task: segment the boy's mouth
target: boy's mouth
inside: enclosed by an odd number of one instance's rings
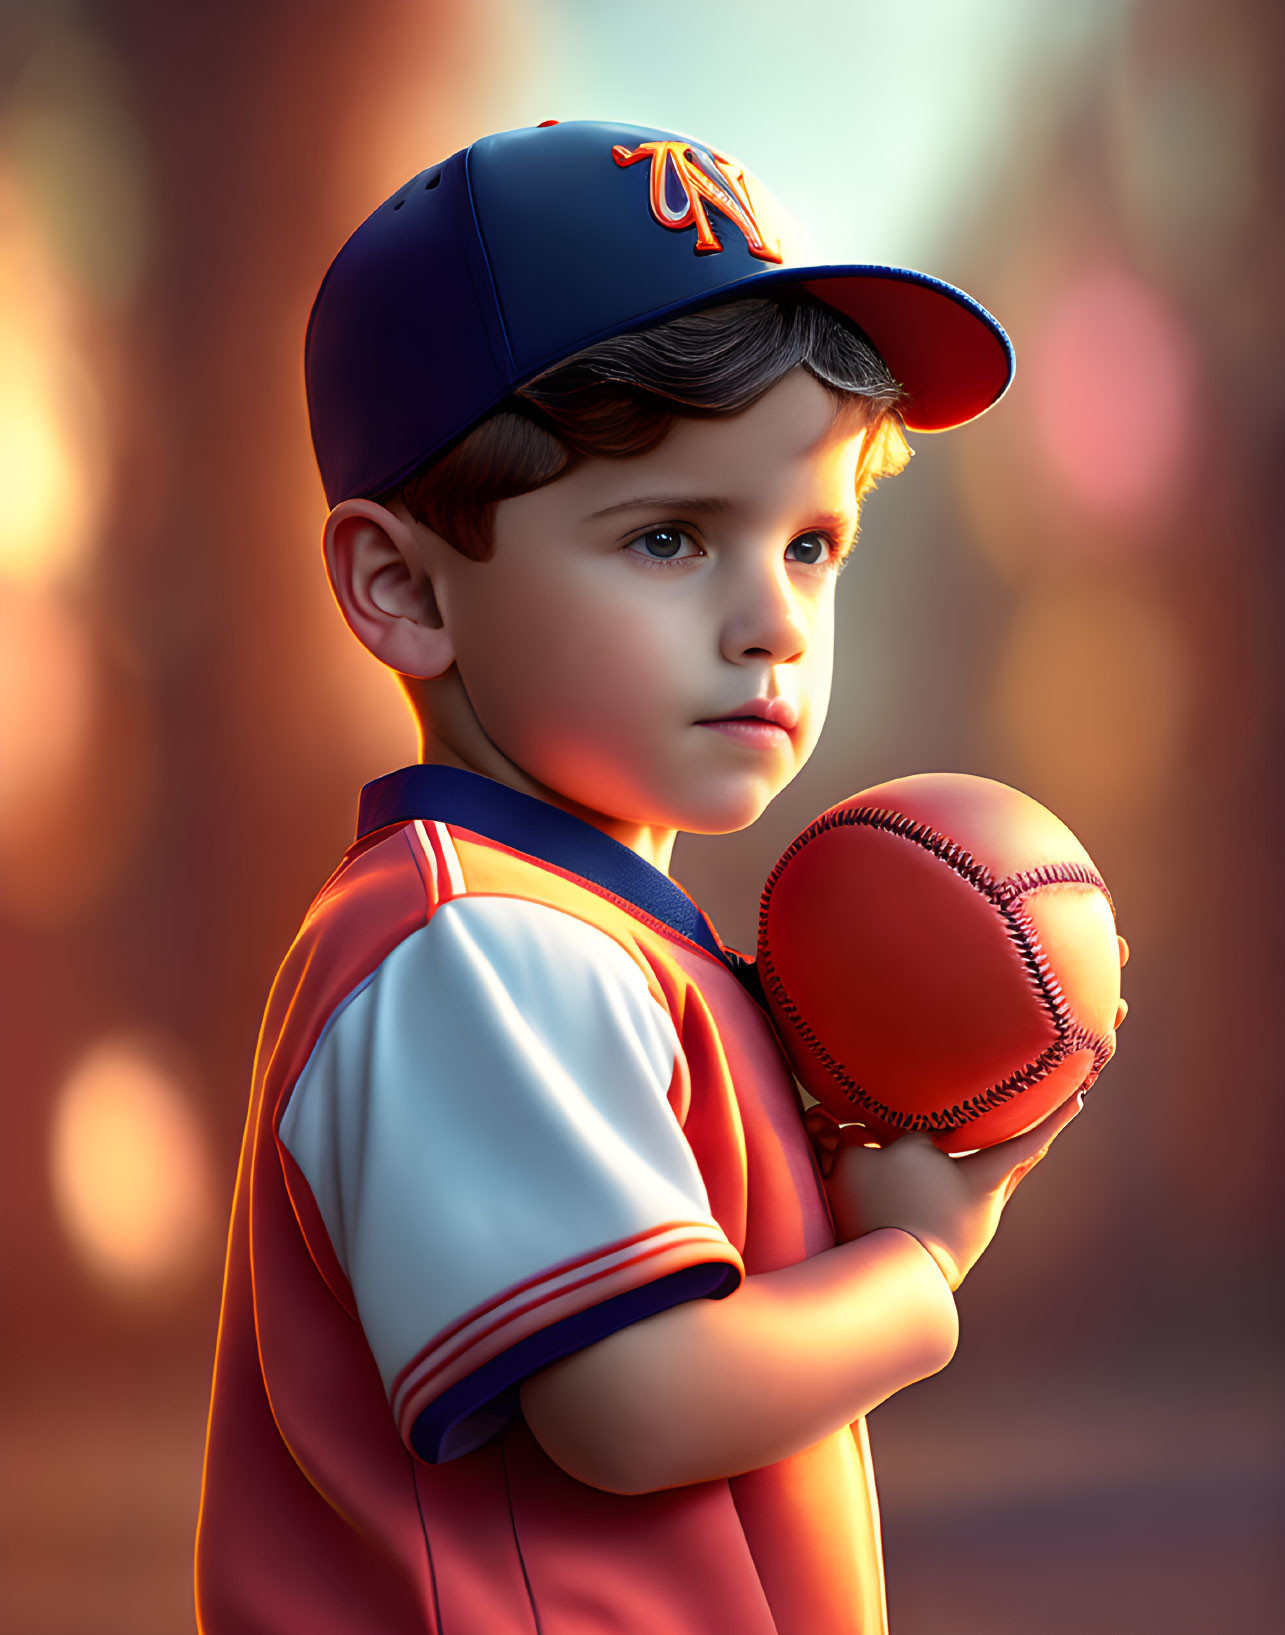
[[[797,710],[793,704],[779,696],[774,698],[757,698],[749,701],[724,716],[704,719],[696,724],[711,726],[740,721],[766,723],[781,729],[787,733],[792,732],[797,724]]]

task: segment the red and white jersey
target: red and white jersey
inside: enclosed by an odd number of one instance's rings
[[[313,904],[275,982],[263,1022],[231,1226],[197,1545],[197,1610],[202,1635],[353,1635],[726,1635],[870,1635],[886,1628],[869,1447],[860,1421],[792,1458],[738,1477],[641,1495],[617,1496],[577,1482],[546,1457],[520,1416],[519,1385],[549,1363],[682,1300],[729,1295],[745,1276],[793,1264],[834,1244],[833,1232],[787,1066],[763,1013],[698,908],[663,874],[589,824],[473,773],[418,765],[366,786],[358,839]]]

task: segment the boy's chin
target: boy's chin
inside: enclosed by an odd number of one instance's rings
[[[748,795],[692,802],[674,827],[683,832],[698,834],[722,834],[738,832],[753,824],[780,791],[775,788],[767,788]]]

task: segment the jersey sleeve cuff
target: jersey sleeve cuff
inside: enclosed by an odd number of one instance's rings
[[[462,1375],[458,1366],[451,1368],[452,1382],[442,1386],[440,1372],[430,1365],[443,1348],[436,1346],[409,1371],[393,1402],[400,1432],[414,1453],[427,1462],[440,1463],[469,1453],[503,1428],[517,1414],[519,1385],[547,1365],[584,1348],[637,1321],[695,1298],[724,1298],[740,1287],[745,1271],[736,1250],[724,1239],[722,1257],[690,1264],[548,1321],[532,1331],[532,1324],[505,1326],[505,1337],[512,1342],[497,1354],[493,1345],[486,1348],[491,1354]],[[516,1327],[528,1331],[513,1339]]]

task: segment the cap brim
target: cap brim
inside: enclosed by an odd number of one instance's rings
[[[796,284],[855,322],[867,335],[906,394],[898,409],[908,428],[919,431],[942,431],[967,423],[993,406],[1006,392],[1015,372],[1015,351],[999,322],[972,297],[943,281],[914,270],[871,265],[770,268],[694,300],[675,303],[651,313],[641,322],[654,323],[676,313],[723,300],[750,297],[766,284]]]
[[[1013,346],[1002,327],[979,303],[955,287],[916,271],[877,267],[855,267],[798,280],[815,295],[855,321],[864,330],[908,396],[900,411],[908,428],[933,432],[964,424],[991,408],[1006,392],[1016,370]]]

